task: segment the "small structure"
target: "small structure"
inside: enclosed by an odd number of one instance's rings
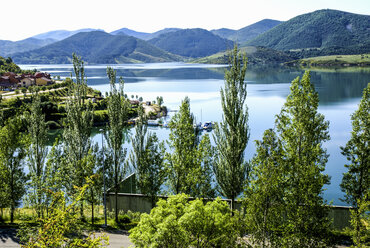
[[[149,106],[151,105],[151,101],[146,101],[146,105]]]
[[[35,85],[35,79],[34,79],[30,77],[25,77],[19,80],[21,81],[18,83],[19,88],[20,87],[29,87]]]
[[[48,78],[44,77],[39,77],[41,78],[36,78],[36,85],[39,86],[44,86],[48,85],[52,83],[52,80]]]
[[[140,103],[140,101],[138,100],[130,100],[130,104],[133,105],[139,105]]]

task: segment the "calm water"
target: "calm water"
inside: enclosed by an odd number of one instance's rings
[[[122,76],[125,81],[125,90],[128,96],[137,95],[145,100],[156,100],[156,96],[163,96],[165,105],[172,110],[177,110],[182,100],[187,95],[191,100],[191,108],[198,121],[220,121],[222,116],[219,91],[224,82],[224,67],[215,65],[205,65],[173,63],[155,64],[112,65],[117,71],[117,76]],[[356,110],[362,95],[362,91],[370,80],[370,68],[344,68],[346,69],[311,70],[311,79],[320,95],[320,105],[319,110],[330,122],[330,129],[331,141],[324,143],[330,155],[325,171],[331,176],[331,184],[325,186],[326,190],[324,194],[325,198],[337,205],[345,205],[339,200],[343,195],[339,187],[345,167],[346,159],[341,155],[339,147],[345,145],[350,136],[351,126],[350,115]],[[254,140],[261,139],[263,131],[274,126],[275,115],[279,113],[289,91],[290,82],[298,76],[302,76],[304,70],[277,68],[250,68],[247,72],[246,79],[248,83],[248,95],[247,102],[249,110],[249,122],[251,133],[247,151],[247,159],[251,158],[255,151]],[[109,91],[109,84],[106,74],[106,65],[86,65],[85,69],[89,86],[104,92]],[[59,75],[63,78],[71,76],[72,65],[23,65],[21,69],[31,69],[36,68],[42,71],[46,71],[54,75]],[[158,128],[154,130],[162,140],[168,138],[169,130]],[[92,138],[98,143],[101,139],[101,135],[95,133]]]

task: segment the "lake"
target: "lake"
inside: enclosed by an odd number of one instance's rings
[[[192,111],[198,121],[220,121],[222,117],[220,98],[220,89],[224,83],[224,74],[225,66],[217,65],[189,64],[179,63],[158,63],[154,64],[127,64],[111,65],[117,72],[117,77],[122,76],[125,81],[125,92],[129,97],[139,95],[145,100],[156,100],[156,96],[163,96],[164,104],[171,110],[177,110],[182,100],[186,95],[190,98]],[[344,146],[350,137],[351,125],[350,115],[357,109],[362,95],[362,91],[370,80],[370,68],[344,68],[340,69],[311,69],[311,80],[314,84],[319,94],[320,100],[319,112],[325,115],[326,120],[330,121],[330,131],[331,140],[324,145],[330,155],[325,172],[331,176],[331,184],[325,186],[324,198],[336,205],[346,205],[339,200],[344,196],[339,187],[342,177],[342,173],[346,171],[344,167],[346,160],[341,154],[340,146]],[[290,82],[297,77],[303,75],[304,71],[299,69],[287,68],[256,67],[247,69],[246,79],[248,84],[248,92],[247,103],[249,111],[250,138],[246,152],[246,158],[250,159],[255,151],[254,140],[261,139],[264,131],[274,126],[275,115],[279,113],[289,92]],[[106,65],[85,65],[85,69],[88,85],[100,91],[105,92],[109,90],[109,83],[106,73]],[[59,75],[63,78],[70,77],[72,70],[72,65],[21,65],[22,69],[35,69],[48,72],[52,75]],[[163,140],[168,138],[169,130],[160,128],[150,128]],[[101,134],[94,133],[93,138],[98,143],[101,139]]]

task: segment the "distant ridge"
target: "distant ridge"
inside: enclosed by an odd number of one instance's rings
[[[281,21],[269,19],[264,19],[260,21],[245,27],[238,30],[227,29],[223,28],[224,29],[211,30],[211,32],[222,37],[236,42],[242,45],[263,33],[282,23]]]
[[[187,57],[191,57],[194,58],[208,56],[215,53],[229,49],[233,47],[233,42],[218,36],[209,31],[202,29],[184,29],[173,32],[162,34],[159,37],[149,40],[150,43],[158,47],[171,53]]]
[[[78,33],[83,32],[99,31],[103,31],[102,29],[98,29],[84,28],[86,29],[81,29],[72,31],[64,30],[56,30],[43,33],[34,36],[31,38],[43,39],[47,39],[62,40],[67,38]]]
[[[275,27],[247,43],[250,45],[262,46],[282,50],[301,49],[316,48],[323,49],[333,47],[343,47],[341,48],[360,46],[370,42],[370,16],[366,15],[359,15],[341,11],[326,9],[328,10],[320,10],[297,16]],[[335,49],[332,51],[335,53]]]
[[[18,41],[0,40],[0,56],[8,57],[15,53],[19,52],[23,52],[33,50],[47,45],[52,43],[56,41],[56,40],[48,38],[48,39],[27,38],[27,39],[22,40]]]
[[[71,63],[72,52],[78,55],[81,56],[84,61],[88,63],[98,64],[115,63],[136,63],[159,62],[179,61],[181,57],[171,54],[151,45],[145,41],[130,36],[122,35],[113,35],[100,31],[94,31],[90,32],[84,32],[78,33],[68,38],[49,45],[42,48],[27,52],[14,54],[13,59],[15,62],[23,64],[38,64]]]
[[[180,30],[179,28],[166,28],[153,33],[137,32],[137,31],[126,28],[121,28],[123,29],[116,30],[110,33],[111,34],[115,35],[120,34],[122,34],[135,37],[144,40],[149,40],[157,37],[161,35],[162,34],[173,32]]]

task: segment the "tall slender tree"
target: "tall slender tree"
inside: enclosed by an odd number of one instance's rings
[[[351,117],[352,121],[352,128],[351,137],[345,147],[341,147],[342,153],[350,163],[345,165],[348,170],[343,176],[341,187],[343,192],[345,192],[345,201],[355,207],[352,215],[354,232],[353,238],[356,245],[360,246],[362,242],[361,239],[361,234],[366,228],[361,220],[361,216],[366,212],[370,211],[370,205],[367,203],[367,207],[363,207],[369,199],[370,195],[370,82],[363,91],[363,95],[358,108]]]
[[[11,223],[14,223],[14,212],[25,192],[25,183],[27,179],[24,170],[24,165],[23,160],[26,156],[27,142],[21,132],[21,126],[22,126],[20,117],[17,116],[7,120],[4,126],[0,130],[0,170],[3,176],[2,180],[5,187],[2,190],[1,195],[5,195],[5,201],[10,208],[10,213]]]
[[[289,94],[286,102],[276,120],[276,129],[282,146],[286,178],[284,198],[285,218],[283,231],[285,239],[289,246],[298,247],[319,247],[327,242],[329,225],[326,207],[324,206],[323,191],[323,186],[330,182],[328,175],[323,174],[328,157],[327,151],[323,147],[323,143],[330,139],[328,130],[329,126],[329,122],[325,120],[324,116],[318,112],[319,96],[310,80],[310,72],[305,72],[301,80],[299,77],[292,81]]]
[[[138,122],[136,123],[135,136],[131,139],[132,145],[132,152],[130,155],[130,164],[134,167],[137,180],[137,184],[142,194],[147,195],[151,200],[152,207],[154,207],[157,199],[157,196],[164,181],[165,172],[164,169],[164,146],[163,142],[159,143],[158,139],[155,133],[147,132],[147,122],[143,107],[140,105],[138,110],[139,118]]]
[[[206,149],[211,149],[209,139],[203,137],[200,142],[198,132],[194,127],[195,120],[193,115],[190,111],[190,100],[187,96],[182,102],[179,112],[174,115],[169,124],[171,130],[168,143],[171,150],[172,151],[166,154],[167,162],[167,178],[170,191],[175,194],[184,193],[194,197],[214,197],[214,192],[211,182],[212,178],[208,176],[211,172],[209,169],[210,160],[208,156],[212,151]]]
[[[93,112],[91,103],[84,104],[84,100],[86,91],[86,81],[84,77],[84,70],[83,61],[73,53],[74,70],[76,77],[76,82],[70,85],[71,98],[67,102],[66,108],[67,112],[66,125],[63,133],[64,145],[64,152],[67,156],[67,163],[65,163],[66,169],[70,171],[69,175],[71,184],[67,190],[70,192],[70,195],[74,195],[74,185],[81,187],[85,184],[85,177],[88,176],[82,162],[85,156],[87,156],[91,146],[91,139],[90,139],[93,120]],[[82,219],[83,217],[83,201],[80,201],[80,213]]]
[[[216,125],[214,136],[217,149],[217,157],[215,161],[213,169],[222,195],[231,199],[231,208],[234,209],[234,200],[242,191],[248,177],[249,166],[248,162],[244,160],[244,154],[249,138],[248,109],[245,102],[247,94],[247,84],[245,81],[245,75],[247,67],[247,58],[240,55],[237,46],[235,46],[229,57],[229,69],[225,71],[225,84],[221,91],[221,101],[223,113],[222,122]]]
[[[281,227],[284,220],[284,208],[285,176],[285,166],[283,153],[281,143],[276,134],[272,129],[265,131],[261,141],[256,141],[256,153],[251,162],[252,167],[251,169],[250,182],[245,193],[245,204],[247,211],[247,217],[250,230],[252,234],[252,239],[261,247],[280,247]]]
[[[45,121],[45,115],[42,113],[40,96],[37,93],[32,97],[33,101],[31,105],[31,113],[29,117],[29,124],[28,129],[30,140],[30,145],[28,151],[28,156],[30,173],[31,185],[31,191],[29,197],[33,206],[35,206],[38,217],[40,218],[43,212],[43,202],[45,195],[45,190],[43,190],[45,178],[45,161],[47,154],[48,150],[46,145],[48,138],[47,136],[48,128]]]
[[[116,73],[111,67],[107,67],[107,74],[110,81],[110,90],[107,107],[108,111],[109,122],[105,136],[108,145],[107,152],[111,158],[106,161],[111,161],[110,165],[113,172],[113,182],[115,194],[115,220],[118,224],[118,198],[119,184],[123,177],[125,173],[125,163],[124,163],[127,151],[123,146],[125,139],[124,131],[123,130],[125,126],[125,122],[127,118],[128,110],[128,102],[124,95],[124,82],[122,78],[120,78],[119,83],[119,89],[116,88]]]

